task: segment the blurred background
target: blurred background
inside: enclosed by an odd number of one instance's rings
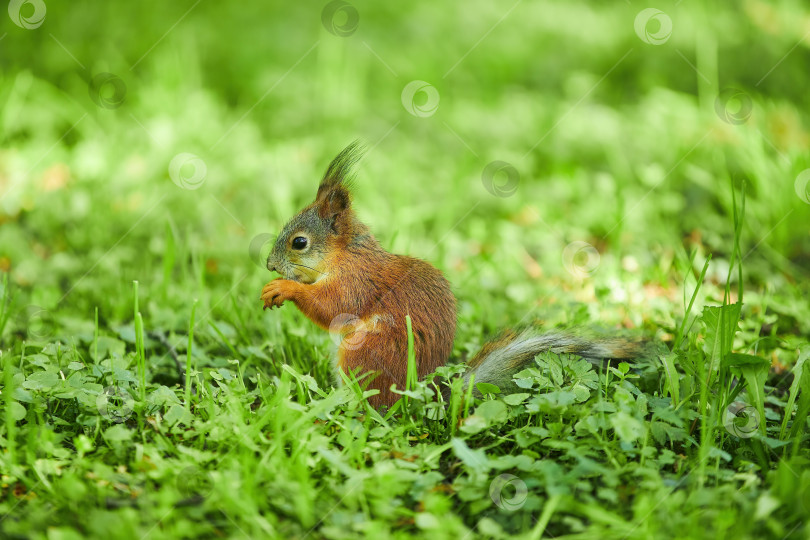
[[[288,218],[311,200],[328,161],[354,139],[362,139],[370,149],[357,170],[355,209],[387,249],[428,259],[446,273],[460,299],[458,356],[477,347],[485,333],[532,317],[566,323],[581,318],[610,325],[670,330],[683,312],[705,258],[714,257],[698,304],[721,301],[734,243],[734,196],[738,211],[745,191],[741,241],[748,318],[781,315],[780,330],[807,335],[810,220],[808,107],[810,11],[802,1],[665,2],[660,5],[548,1],[478,2],[439,7],[434,3],[198,1],[120,3],[89,1],[12,0],[0,24],[0,261],[8,307],[0,332],[6,345],[20,339],[67,340],[92,334],[95,308],[103,331],[126,336],[133,309],[132,280],[138,280],[146,328],[184,332],[194,298],[200,301],[198,314],[247,347],[299,338],[327,340],[292,307],[262,314],[258,293],[272,277],[263,264],[273,238]],[[204,324],[199,339],[219,339]],[[740,294],[735,270],[733,296]]]
[[[810,4],[796,0],[605,2],[525,0],[456,3],[338,0],[314,2],[181,0],[133,2],[10,0],[0,16],[0,358],[3,362],[0,496],[0,536],[49,538],[234,536],[329,537],[405,535],[419,526],[454,538],[473,525],[514,532],[587,535],[595,522],[600,537],[734,536],[803,534],[810,482],[796,425],[780,424],[798,346],[810,333]],[[681,350],[651,361],[652,390],[641,394],[623,375],[609,394],[566,413],[542,413],[463,434],[470,446],[429,423],[412,432],[410,413],[384,427],[331,389],[333,341],[293,307],[263,312],[259,292],[274,276],[265,267],[266,254],[285,222],[312,199],[330,159],[356,138],[369,149],[356,171],[354,208],[386,249],[426,259],[446,273],[460,302],[454,360],[463,360],[497,329],[534,320],[652,335]],[[738,379],[702,377],[718,358],[717,336],[734,336],[733,350],[768,359],[758,365],[761,439],[730,428],[740,409],[724,408],[742,387]],[[515,469],[532,491],[522,512],[500,513],[488,475]],[[725,302],[745,298],[738,332],[720,333],[720,309],[695,322],[703,307]],[[682,373],[680,404],[669,373]],[[145,332],[135,331],[134,312],[142,313]],[[190,354],[189,378],[178,377]],[[670,372],[654,371],[668,357]]]

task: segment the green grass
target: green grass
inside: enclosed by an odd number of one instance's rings
[[[3,366],[0,437],[0,538],[122,537],[435,538],[804,538],[809,532],[810,304],[810,192],[803,172],[810,168],[807,8],[798,2],[668,3],[657,6],[673,24],[670,37],[655,46],[659,22],[633,29],[643,5],[570,2],[469,3],[441,9],[427,2],[392,5],[358,1],[323,22],[325,5],[256,2],[106,3],[95,1],[49,2],[42,26],[25,30],[4,14],[0,25],[0,361]],[[387,249],[427,259],[447,275],[459,301],[458,331],[451,364],[427,381],[409,383],[400,407],[386,415],[369,408],[355,379],[337,387],[331,369],[332,339],[289,305],[263,313],[258,294],[271,277],[262,260],[285,221],[313,198],[320,175],[336,152],[359,136],[369,147],[355,182],[355,209]],[[435,388],[501,328],[531,321],[650,335],[659,352],[637,363],[597,368],[575,357],[542,356],[518,378],[522,393],[475,399],[456,382],[448,402],[434,401]],[[426,81],[435,88],[402,100],[410,81]]]

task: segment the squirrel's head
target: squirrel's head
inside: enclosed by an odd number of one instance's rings
[[[355,236],[368,230],[357,221],[351,207],[351,197],[348,185],[351,178],[352,167],[362,155],[359,146],[356,141],[343,150],[330,164],[320,184],[315,201],[306,207],[286,224],[279,235],[267,261],[267,268],[272,271],[276,271],[287,279],[309,284],[314,283],[328,274],[332,256],[344,249],[352,241]]]

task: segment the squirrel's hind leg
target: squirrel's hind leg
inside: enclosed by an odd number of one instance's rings
[[[346,373],[354,372],[357,377],[367,372],[374,372],[368,376],[369,382],[366,389],[378,389],[380,393],[368,398],[369,403],[376,408],[383,406],[391,406],[399,399],[399,395],[390,391],[391,384],[396,384],[397,389],[404,389],[407,371],[406,354],[398,349],[396,340],[382,334],[374,334],[368,333],[360,340],[348,344],[344,341],[338,349],[337,368]],[[365,385],[366,378],[361,382],[361,386]]]

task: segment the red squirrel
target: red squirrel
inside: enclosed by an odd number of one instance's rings
[[[411,318],[418,378],[422,378],[446,363],[452,351],[456,327],[456,300],[448,282],[440,271],[424,260],[387,252],[354,213],[348,184],[353,166],[361,155],[356,142],[342,151],[330,164],[320,184],[314,201],[303,209],[284,226],[267,260],[267,268],[282,275],[264,286],[261,296],[265,309],[280,306],[286,301],[292,301],[303,314],[320,327],[340,335],[336,367],[344,372],[375,372],[368,388],[380,390],[369,398],[370,405],[377,407],[394,405],[399,396],[390,390],[392,385],[405,389],[408,352],[406,314]],[[621,338],[588,339],[563,331],[543,331],[535,326],[519,331],[508,330],[484,346],[469,363],[464,377],[467,384],[473,373],[475,383],[485,382],[496,385],[504,392],[517,390],[511,376],[532,364],[535,356],[541,352],[572,353],[591,359],[623,359],[636,357],[640,351],[639,343]]]

